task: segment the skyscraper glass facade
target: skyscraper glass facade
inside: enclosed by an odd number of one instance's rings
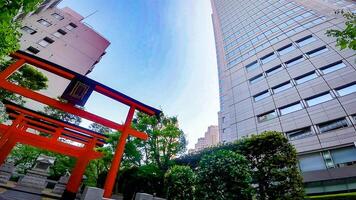
[[[355,50],[339,50],[335,45],[335,38],[326,37],[326,30],[343,28],[345,21],[343,17],[334,14],[334,10],[345,9],[351,12],[356,11],[356,3],[351,1],[315,0],[211,0],[213,11],[213,19],[218,65],[220,92],[220,108],[219,117],[220,141],[230,142],[254,134],[269,130],[282,131],[290,141],[297,149],[300,160],[300,168],[303,173],[304,179],[308,193],[321,193],[353,189],[351,185],[356,183],[356,154],[351,153],[355,151],[356,131],[356,92],[355,88],[356,80],[356,61]],[[336,173],[331,177],[330,172]]]

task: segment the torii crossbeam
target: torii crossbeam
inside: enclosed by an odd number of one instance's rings
[[[147,134],[136,130],[130,126],[136,110],[143,112],[149,115],[159,115],[160,111],[95,81],[68,69],[38,57],[22,51],[18,51],[10,55],[15,61],[9,66],[4,71],[0,72],[0,88],[7,90],[57,109],[73,114],[121,132],[117,147],[104,186],[104,197],[110,198],[120,165],[127,139],[129,135],[145,140],[148,138]],[[65,191],[60,199],[70,200],[74,199],[79,188],[84,171],[90,160],[101,157],[101,153],[95,151],[94,147],[103,145],[107,136],[96,133],[87,129],[60,121],[22,107],[13,104],[9,102],[5,102],[7,110],[12,121],[11,125],[0,124],[0,164],[2,164],[16,143],[22,143],[34,146],[77,158],[76,164],[73,170]],[[6,80],[26,63],[55,74],[71,81],[62,97],[69,101],[66,103],[60,101],[10,82]],[[117,123],[84,110],[79,109],[74,105],[79,105],[83,106],[93,90],[112,99],[122,103],[130,107],[124,124]],[[49,135],[46,137],[26,131],[29,128]],[[63,140],[70,140],[82,145],[81,147],[65,143]]]

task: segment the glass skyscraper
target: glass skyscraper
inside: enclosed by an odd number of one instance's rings
[[[356,12],[356,3],[352,1],[316,0],[211,0],[213,12],[212,16],[213,20],[218,64],[220,97],[219,127],[220,131],[220,141],[229,142],[268,130],[274,130],[283,132],[297,149],[299,158],[299,166],[302,171],[307,193],[314,194],[356,190],[356,150],[355,146],[356,136],[356,62],[355,50],[341,50],[336,46],[336,39],[325,35],[326,30],[344,28],[345,19],[333,12],[338,9],[348,10],[352,12]]]

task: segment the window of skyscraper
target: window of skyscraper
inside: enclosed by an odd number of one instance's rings
[[[318,77],[315,71],[311,71],[313,72],[310,72],[301,76],[300,76],[296,78],[295,79],[295,80],[297,84],[301,84],[308,81]]]
[[[322,74],[327,74],[333,72],[342,68],[346,67],[346,65],[341,61],[339,61],[328,65],[321,68],[319,69],[324,73]]]
[[[313,42],[317,40],[311,35],[310,35],[308,36],[307,36],[296,41],[297,44],[301,47]]]
[[[345,118],[341,118],[341,119],[334,120],[319,124],[318,126],[321,133],[322,133],[338,129],[343,128],[348,126],[347,120]]]
[[[50,14],[53,16],[53,17],[59,20],[63,20],[65,18],[63,16],[57,13]]]
[[[276,54],[273,52],[261,58],[261,62],[264,64],[269,62],[275,59],[276,58],[277,58]]]
[[[290,67],[294,65],[303,61],[304,61],[304,57],[301,55],[299,56],[294,58],[286,62],[285,63],[287,67]]]
[[[36,32],[38,32],[33,29],[27,26],[25,26],[20,29],[32,35],[36,33]]]
[[[271,95],[270,94],[268,90],[267,90],[265,91],[264,91],[254,96],[254,101],[258,101],[267,97]]]
[[[346,166],[355,165],[356,163],[356,149],[354,146],[351,146],[347,147],[335,149],[330,150],[331,155],[333,159],[334,164],[338,167],[342,167]]]
[[[279,71],[283,70],[283,69],[282,65],[278,65],[268,70],[266,70],[266,75],[269,76],[270,76],[278,72]]]
[[[247,65],[246,66],[247,71],[250,71],[259,67],[258,61],[255,61]]]
[[[303,109],[303,108],[300,102],[299,102],[297,103],[296,103],[283,107],[279,109],[281,113],[281,115],[289,114],[289,113]]]
[[[280,55],[284,55],[294,50],[295,49],[296,49],[292,43],[290,44],[285,46],[277,50],[279,54]]]
[[[258,121],[261,122],[267,121],[273,119],[277,117],[277,114],[274,110],[269,112],[258,116]]]
[[[36,54],[40,52],[39,50],[31,46],[26,49],[26,50],[31,53]]]
[[[352,83],[354,84],[350,84],[346,86],[341,87],[341,88],[336,89],[337,93],[341,96],[344,96],[349,94],[354,93],[356,92],[356,83]]]
[[[328,92],[329,93],[324,93],[313,97],[311,98],[306,99],[306,103],[307,101],[308,106],[313,106],[327,101],[332,100],[332,97],[330,93]]]
[[[323,47],[320,47],[311,51],[310,51],[306,53],[309,57],[313,57],[317,55],[319,55],[327,51],[328,51],[328,47],[327,49],[326,46],[321,46]]]
[[[49,22],[43,19],[41,19],[37,21],[39,23],[47,27],[51,26],[52,24]]]
[[[306,128],[299,129],[287,132],[286,133],[287,137],[291,140],[295,140],[304,138],[312,135],[312,132],[310,127],[306,127]]]
[[[283,83],[272,88],[272,89],[275,94],[279,92],[281,92],[288,89],[292,87],[292,85],[290,81]]]
[[[254,77],[249,80],[251,84],[255,83],[263,79],[263,74],[260,74]]]
[[[326,166],[324,160],[321,155],[320,153],[311,153],[313,154],[308,154],[300,156],[299,159],[299,165],[302,172],[312,171],[317,170],[326,169]]]

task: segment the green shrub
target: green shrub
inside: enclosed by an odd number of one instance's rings
[[[248,199],[252,199],[251,177],[251,173],[248,164],[248,162],[243,156],[228,150],[219,150],[209,155],[205,155],[201,160],[198,167],[197,188],[197,199],[212,199],[217,200],[236,199],[243,200]]]
[[[134,167],[123,170],[120,172],[118,180],[118,192],[123,194],[125,200],[133,199],[132,198],[136,193],[141,192],[152,194],[156,194],[159,198],[164,196],[164,187],[163,185],[164,173],[160,170],[154,165],[145,165],[140,167]]]
[[[165,177],[165,186],[167,195],[167,199],[172,200],[189,200],[194,199],[194,195],[195,187],[196,176],[192,170],[189,166],[173,166],[171,169],[166,172]]]

